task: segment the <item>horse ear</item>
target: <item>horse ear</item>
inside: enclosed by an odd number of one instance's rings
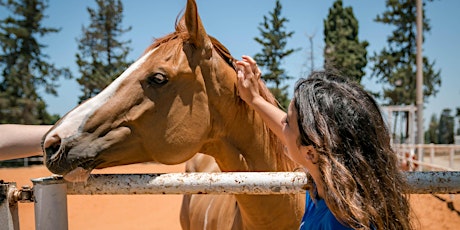
[[[197,6],[195,0],[188,0],[186,9],[184,17],[185,17],[185,24],[190,37],[191,42],[198,48],[203,48],[207,54],[212,48],[212,44],[210,39],[207,35],[198,13]]]

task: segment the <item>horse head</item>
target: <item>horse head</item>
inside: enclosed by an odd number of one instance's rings
[[[200,170],[213,163],[213,169],[224,171],[292,171],[296,165],[284,156],[281,143],[263,122],[260,116],[238,97],[236,87],[236,72],[233,65],[234,61],[227,49],[215,39],[207,34],[198,15],[195,0],[188,0],[186,10],[181,20],[177,23],[175,32],[156,40],[144,53],[140,58],[99,94],[78,106],[68,113],[44,136],[43,145],[46,165],[51,172],[63,175],[67,181],[85,181],[93,169],[133,163],[153,161],[165,164],[178,164],[197,156],[188,162]],[[304,198],[302,194],[257,196],[243,195],[194,196],[193,200],[185,197],[182,205],[181,220],[184,229],[221,229],[224,223],[230,229],[293,229],[298,227],[302,216],[304,205]],[[276,102],[263,83],[259,81],[259,91],[264,98],[275,104]],[[199,152],[207,155],[195,155]]]
[[[233,60],[227,49],[211,36],[207,35],[198,14],[195,1],[189,0],[183,17],[176,25],[176,31],[154,42],[143,54],[140,58],[136,61],[102,92],[68,112],[44,137],[43,144],[46,166],[54,173],[66,175],[68,180],[86,179],[92,169],[141,162],[153,161],[165,164],[178,164],[186,161],[199,151],[214,131],[212,125],[212,113],[210,103],[214,103],[211,98],[228,96],[226,100],[235,100],[235,89],[236,73],[232,65]]]

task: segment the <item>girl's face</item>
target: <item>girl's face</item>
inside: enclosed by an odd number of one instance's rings
[[[285,140],[286,147],[287,151],[285,153],[290,159],[303,166],[309,173],[312,177],[318,189],[318,194],[320,197],[324,197],[324,192],[322,188],[323,183],[321,179],[321,175],[318,164],[318,154],[312,145],[306,146],[301,145],[299,140],[300,134],[297,117],[297,112],[294,105],[292,100],[289,106],[288,112],[283,122],[283,133]]]
[[[297,112],[294,105],[293,101],[291,101],[287,114],[283,121],[283,134],[285,138],[286,142],[286,150],[285,154],[292,160],[302,165],[308,169],[311,162],[308,162],[305,155],[304,150],[298,141],[300,136],[300,133],[298,125],[297,116]]]

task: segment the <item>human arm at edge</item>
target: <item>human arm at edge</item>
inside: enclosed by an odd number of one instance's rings
[[[34,156],[38,155],[42,155],[41,142],[42,138],[46,133],[52,126],[50,125],[30,125],[8,124],[0,124],[0,161],[21,158]]]

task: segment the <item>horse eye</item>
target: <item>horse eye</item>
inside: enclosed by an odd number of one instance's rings
[[[168,77],[160,73],[155,73],[147,78],[147,82],[151,85],[158,85],[160,86],[166,84],[168,81]]]

